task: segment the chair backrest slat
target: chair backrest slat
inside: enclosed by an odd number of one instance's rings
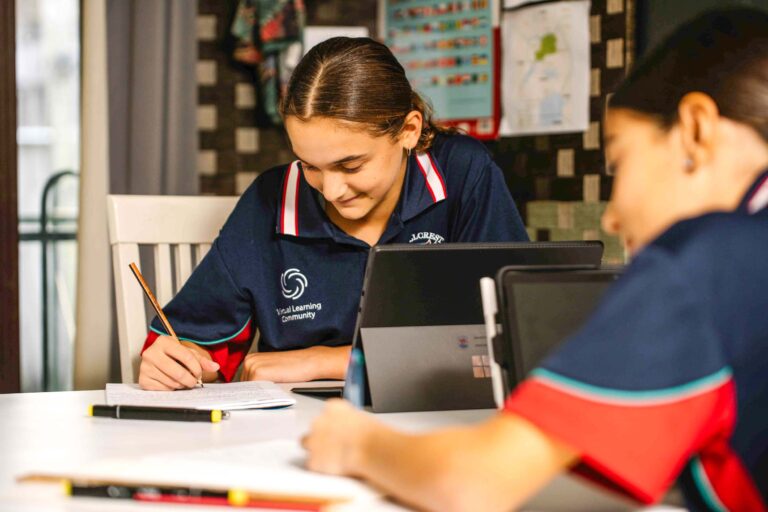
[[[130,263],[139,261],[139,249],[138,244],[130,243],[126,244],[113,244],[113,266],[115,274],[115,289],[118,325],[121,374],[124,382],[135,382],[135,377],[126,381],[126,376],[138,375],[138,352],[141,348],[141,343],[146,335],[147,321],[144,306],[144,297],[142,289],[137,283],[129,268]],[[134,340],[133,344],[125,343],[121,340]]]
[[[200,263],[210,250],[212,244],[197,244],[196,247],[196,251],[195,266],[199,265]]]
[[[136,383],[140,361],[140,351],[147,334],[147,319],[144,294],[127,266],[134,261],[141,267],[139,245],[153,246],[155,282],[149,284],[162,306],[168,303],[209,250],[213,241],[237,202],[238,197],[170,196],[137,196],[111,195],[107,197],[110,241],[113,252],[113,268],[117,309],[121,372],[123,383]]]
[[[180,290],[182,284],[188,279],[192,271],[192,255],[191,246],[188,244],[178,244],[174,246],[176,279],[177,286]]]
[[[174,294],[171,255],[171,249],[169,244],[157,244],[154,249],[154,259],[155,295],[162,308],[170,301]]]

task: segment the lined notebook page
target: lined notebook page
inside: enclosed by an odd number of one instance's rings
[[[295,404],[295,400],[290,395],[277,385],[268,381],[252,381],[248,382],[222,383],[213,383],[207,384],[202,388],[172,391],[146,391],[141,389],[138,384],[123,384],[109,383],[106,387],[106,399],[108,405],[123,405],[179,407],[208,410],[215,409],[233,410],[281,407],[287,407]]]

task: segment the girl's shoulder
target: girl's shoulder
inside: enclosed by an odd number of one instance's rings
[[[468,135],[460,133],[454,134],[438,134],[435,138],[432,146],[428,151],[433,154],[434,158],[444,160],[473,158],[487,161],[491,159],[491,154],[484,144],[480,141]]]
[[[500,173],[499,168],[495,165],[491,154],[484,144],[478,140],[470,136],[462,134],[445,135],[441,134],[436,137],[432,146],[428,151],[444,178],[449,189],[461,188],[465,185],[476,183],[481,180],[487,179],[494,173]]]
[[[275,222],[276,212],[282,198],[283,178],[290,164],[286,164],[273,167],[259,174],[240,196],[236,205],[226,224],[222,233],[252,233],[254,228],[261,232],[260,226],[268,232]]]

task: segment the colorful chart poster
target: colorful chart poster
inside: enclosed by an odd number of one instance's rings
[[[498,69],[498,0],[468,0],[446,1],[424,0],[388,0],[384,3],[382,15],[386,42],[403,66],[414,89],[431,102],[437,119],[446,124],[460,126],[473,135],[483,138],[496,137],[499,116]]]
[[[503,43],[502,105],[503,113],[500,131],[505,136],[586,131],[589,124],[589,94],[590,60],[589,19],[590,2],[586,0],[538,4],[503,13],[502,37]]]

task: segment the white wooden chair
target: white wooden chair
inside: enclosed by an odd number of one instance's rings
[[[141,268],[139,245],[153,246],[155,276],[153,290],[161,306],[167,304],[209,250],[213,241],[237,202],[238,197],[174,196],[109,195],[107,199],[108,205],[109,235],[112,251],[118,325],[121,373],[123,383],[137,382],[140,359],[140,351],[147,334],[148,322],[143,291],[130,270],[128,265],[135,261]]]

